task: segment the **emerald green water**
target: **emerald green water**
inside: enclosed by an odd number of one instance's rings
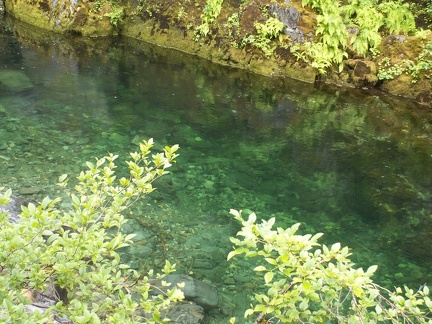
[[[16,27],[9,25],[0,32],[0,185],[22,193],[29,188],[35,193],[28,197],[37,200],[47,195],[61,195],[61,190],[55,185],[60,174],[76,175],[85,168],[85,162],[112,152],[120,155],[119,161],[126,158],[140,140],[153,137],[159,146],[180,144],[180,155],[170,174],[156,184],[158,190],[134,210],[126,230],[138,233],[135,245],[125,252],[125,259],[139,270],[157,266],[166,258],[177,263],[178,272],[186,273],[217,287],[221,295],[221,308],[209,313],[209,322],[227,322],[228,317],[237,316],[241,322],[251,294],[260,285],[247,269],[252,266],[244,259],[232,264],[225,261],[231,246],[229,240],[240,228],[228,214],[230,208],[254,211],[262,218],[276,217],[279,226],[285,227],[300,221],[304,232],[325,232],[323,242],[333,243],[337,241],[352,248],[354,259],[359,266],[380,265],[375,281],[388,286],[408,284],[413,289],[424,283],[431,284],[432,137],[431,112],[406,100],[358,90],[309,85],[289,80],[270,79],[215,65],[184,54],[149,46],[141,46],[130,40],[96,40],[62,39],[52,36],[28,35],[20,29],[21,38],[12,35]]]

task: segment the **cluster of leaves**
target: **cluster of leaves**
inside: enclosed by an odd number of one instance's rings
[[[238,33],[238,28],[240,27],[239,14],[237,13],[233,13],[229,18],[228,16],[227,23],[223,25],[228,29],[228,36],[232,36],[237,33]]]
[[[257,35],[250,35],[242,40],[243,45],[249,43],[262,50],[266,56],[270,56],[274,51],[276,46],[273,41],[276,40],[281,36],[284,29],[284,24],[276,18],[270,17],[263,23],[255,22],[254,26],[257,32]]]
[[[152,154],[153,140],[141,142],[139,152],[131,153],[132,160],[127,162],[131,175],[117,180],[115,174],[115,166],[116,155],[109,154],[93,163],[87,162],[88,169],[80,174],[74,191],[68,193],[69,198],[60,206],[60,198],[54,199],[46,198],[37,206],[31,203],[26,207],[22,207],[22,212],[16,222],[10,221],[8,213],[3,210],[0,214],[0,317],[2,322],[14,323],[34,321],[44,323],[52,321],[54,316],[65,317],[74,322],[81,323],[128,323],[139,322],[154,323],[163,321],[160,311],[171,302],[181,299],[184,295],[176,286],[164,293],[151,285],[151,280],[164,277],[151,271],[144,275],[133,270],[121,262],[118,250],[130,244],[134,235],[122,233],[121,226],[127,221],[121,214],[137,200],[153,191],[152,182],[168,172],[167,170],[176,157],[177,145],[165,148],[163,153]],[[67,292],[67,296],[59,300],[44,312],[26,312],[24,306],[33,303],[29,295],[37,292],[42,294],[54,285]],[[9,190],[0,195],[0,204],[7,204],[13,193]],[[163,270],[166,275],[174,270],[174,266],[167,262]],[[60,186],[66,186],[67,174],[60,177]]]
[[[6,209],[0,209],[0,319],[5,322],[30,322],[45,323],[59,317],[78,323],[156,323],[170,321],[162,317],[160,312],[172,302],[184,298],[178,286],[165,291],[152,285],[152,278],[162,279],[163,275],[153,273],[141,274],[122,263],[118,251],[132,242],[133,235],[123,233],[120,228],[127,220],[121,215],[136,201],[154,190],[152,182],[165,174],[177,155],[178,146],[165,147],[163,153],[152,154],[153,140],[140,142],[140,150],[130,154],[132,159],[126,162],[129,169],[129,176],[117,179],[115,173],[117,156],[110,154],[93,163],[87,162],[88,169],[78,175],[78,183],[68,195],[69,199],[60,204],[61,198],[51,199],[47,197],[37,206],[31,203],[23,209],[18,219],[11,219]],[[406,287],[390,291],[374,283],[371,278],[378,266],[371,266],[366,271],[353,265],[348,248],[337,243],[329,247],[317,243],[322,234],[297,235],[300,223],[285,229],[281,228],[273,229],[275,218],[257,224],[255,213],[250,214],[248,220],[243,219],[240,212],[230,210],[234,218],[242,223],[242,229],[232,241],[236,247],[227,258],[245,254],[246,258],[259,257],[263,262],[253,270],[263,277],[265,290],[255,293],[255,303],[244,315],[248,316],[258,313],[256,323],[270,323],[276,319],[282,322],[313,323],[366,323],[387,322],[422,323],[431,322],[432,302],[429,297],[429,289],[425,285],[416,292]],[[44,294],[52,285],[66,291],[67,296],[60,298],[44,312],[26,310],[25,306],[33,302],[31,297],[33,293]],[[0,206],[10,202],[12,191],[8,190],[0,195]],[[163,274],[174,271],[175,266],[166,261]],[[67,174],[60,177],[61,187],[67,186]]]
[[[407,4],[390,1],[379,2],[375,0],[351,0],[342,5],[337,2],[329,0],[303,0],[302,5],[313,8],[317,13],[317,25],[315,33],[319,38],[313,42],[308,42],[294,49],[296,57],[305,59],[321,73],[325,72],[326,68],[334,64],[338,64],[340,71],[343,67],[343,61],[348,55],[349,50],[358,55],[365,56],[376,51],[381,41],[381,32],[394,33],[409,33],[415,30],[415,20]]]
[[[92,12],[97,13],[101,12],[102,8],[105,6],[109,6],[110,10],[103,15],[103,16],[108,18],[111,24],[115,27],[119,27],[120,23],[121,23],[125,16],[125,7],[119,5],[117,0],[98,0],[93,3],[91,10]]]
[[[104,16],[109,18],[111,24],[115,27],[119,27],[120,23],[123,21],[125,14],[125,8],[121,6],[112,6],[110,12],[104,14]]]
[[[379,322],[402,323],[426,323],[431,321],[432,302],[429,296],[428,286],[423,286],[416,292],[406,287],[390,291],[374,283],[371,278],[378,266],[371,266],[365,271],[361,268],[355,268],[349,258],[350,253],[347,247],[341,247],[340,242],[329,247],[318,243],[321,233],[313,235],[297,235],[300,224],[296,224],[286,229],[281,228],[273,229],[275,218],[257,224],[255,213],[250,214],[247,220],[243,219],[240,212],[231,209],[231,214],[242,223],[242,230],[236,235],[243,238],[230,238],[236,247],[228,256],[228,260],[237,255],[244,255],[248,258],[259,257],[264,265],[257,266],[254,270],[263,276],[266,291],[255,293],[255,304],[245,313],[245,317],[255,314],[259,317],[254,323],[272,323],[276,320],[285,323],[375,323]]]
[[[220,14],[222,8],[223,0],[207,0],[202,13],[201,16],[202,21],[201,25],[197,26],[195,32],[195,39],[198,40],[201,36],[206,37],[210,32],[210,28],[212,24]]]
[[[419,80],[421,73],[428,79],[432,77],[431,71],[432,69],[432,43],[428,42],[414,61],[410,60],[404,60],[397,64],[391,64],[391,63],[389,58],[385,58],[379,63],[378,77],[380,80],[391,79],[404,73],[408,74],[412,76],[412,82],[415,83]]]
[[[427,19],[426,19],[429,24],[429,28],[430,27],[432,26],[432,1],[428,1],[426,5],[426,7],[424,11],[427,16]]]

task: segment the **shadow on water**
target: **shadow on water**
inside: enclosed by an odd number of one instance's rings
[[[170,175],[158,183],[158,190],[134,210],[126,230],[139,233],[135,245],[125,253],[126,260],[139,270],[159,265],[162,257],[161,242],[167,245],[166,258],[176,261],[179,270],[217,286],[222,296],[221,313],[212,314],[214,321],[225,316],[241,316],[249,302],[248,298],[259,284],[246,269],[252,265],[243,259],[229,265],[225,260],[230,248],[229,236],[234,236],[240,227],[227,216],[230,208],[254,211],[262,218],[276,217],[280,226],[286,227],[296,222],[302,222],[304,232],[325,232],[324,241],[330,243],[337,241],[352,248],[358,266],[380,265],[376,280],[387,286],[407,284],[415,287],[430,282],[431,238],[432,138],[431,113],[406,100],[353,89],[338,89],[323,85],[310,85],[291,80],[272,79],[212,64],[196,57],[127,39],[85,39],[46,34],[15,22],[8,22],[0,34],[0,182],[18,192],[24,188],[34,188],[34,199],[62,194],[55,186],[58,176],[66,172],[73,175],[85,168],[85,161],[113,152],[125,158],[141,139],[152,137],[160,144],[181,144],[181,154]]]

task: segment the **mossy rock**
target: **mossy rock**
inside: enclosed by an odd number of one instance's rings
[[[29,78],[24,72],[20,71],[11,70],[7,69],[8,70],[0,70],[0,86],[6,87],[9,90],[16,91],[20,91],[29,89],[33,87],[34,86],[30,79]]]
[[[97,14],[91,10],[94,6],[93,2],[75,1],[52,2],[47,0],[36,0],[31,2],[26,0],[5,1],[7,12],[16,18],[31,25],[47,30],[64,33],[65,32],[77,34],[81,34],[87,36],[105,36],[117,33],[110,23],[108,17],[104,16],[108,9],[103,9]]]
[[[419,55],[425,47],[427,43],[432,43],[432,34],[424,39],[412,36],[407,36],[393,35],[384,39],[379,49],[381,54],[376,61],[379,67],[384,60],[388,60],[392,66],[406,66],[405,62],[409,61],[415,64]],[[389,80],[384,80],[382,84],[382,88],[392,94],[398,96],[402,96],[411,98],[415,98],[417,102],[430,105],[432,102],[432,96],[431,91],[432,87],[432,83],[430,79],[430,71],[424,71],[416,78],[407,72],[400,74]]]

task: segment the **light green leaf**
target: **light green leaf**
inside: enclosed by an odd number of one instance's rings
[[[331,250],[332,252],[336,252],[340,250],[341,246],[342,245],[338,242],[336,243],[335,243],[332,245]]]
[[[239,252],[235,250],[230,252],[229,253],[227,257],[227,260],[229,260],[235,256],[236,255],[242,253],[240,252]]]
[[[310,282],[304,281],[302,283],[302,288],[303,286],[304,290],[309,291],[311,289],[312,285],[311,286]]]
[[[48,197],[46,197],[42,200],[41,205],[43,209],[46,209],[49,204],[51,201],[52,200]]]
[[[249,309],[245,311],[245,315],[244,316],[245,318],[253,314],[254,312],[254,310],[253,309]]]
[[[76,206],[79,206],[80,205],[80,201],[78,197],[75,195],[71,195],[71,198],[73,202]]]
[[[265,283],[269,283],[273,278],[274,276],[273,272],[268,272],[264,275],[264,279]]]
[[[54,234],[53,232],[47,229],[43,231],[42,234],[44,236],[50,236]]]
[[[31,203],[29,203],[28,206],[28,210],[30,214],[34,214],[36,210],[36,208],[35,204]]]
[[[357,287],[353,287],[353,292],[355,296],[360,298],[361,297],[363,293],[363,289],[361,287],[355,286]]]
[[[377,265],[373,265],[371,266],[370,266],[366,272],[366,275],[369,276],[373,275],[376,271],[378,267]]]
[[[59,182],[61,183],[65,181],[65,180],[68,176],[68,174],[62,174],[59,178]]]
[[[309,308],[308,307],[308,305],[309,307],[307,299],[304,299],[300,304],[299,306],[300,310],[304,311]]]
[[[92,170],[94,169],[94,164],[88,161],[86,161],[86,164],[89,169]]]
[[[278,265],[278,263],[275,259],[271,258],[265,258],[265,262],[266,260],[269,264],[274,265]]]
[[[383,311],[381,306],[378,304],[375,306],[375,310],[378,315],[380,315],[382,312]]]
[[[137,234],[133,233],[131,234],[126,235],[126,238],[125,236],[124,241],[128,242],[129,241],[133,239]]]
[[[256,215],[255,213],[251,213],[248,218],[248,219],[247,223],[250,224],[254,224],[256,220]]]

